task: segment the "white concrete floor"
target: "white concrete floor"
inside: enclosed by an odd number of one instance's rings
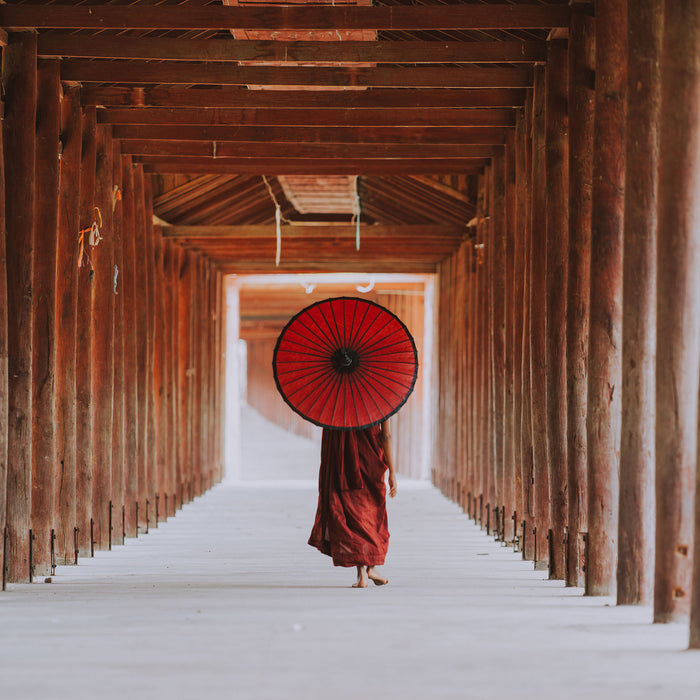
[[[454,506],[428,485],[400,481],[398,498],[389,503],[391,542],[385,572],[391,584],[364,590],[351,589],[352,571],[333,568],[330,561],[306,544],[316,505],[315,484],[298,464],[297,480],[269,481],[254,480],[220,485],[149,534],[73,567],[60,567],[51,584],[13,585],[0,598],[0,700],[26,700],[43,697],[83,700],[127,698],[318,700],[365,696],[408,700],[430,698],[510,699],[677,700],[700,699],[700,653],[686,651],[686,625],[651,626],[649,609],[611,607],[608,600],[581,597],[581,591],[543,580],[543,574],[485,536]],[[290,453],[284,442],[272,437],[285,459]],[[275,457],[267,439],[265,460]],[[255,451],[247,450],[247,459],[256,462]]]

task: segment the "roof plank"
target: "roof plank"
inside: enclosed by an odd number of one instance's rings
[[[306,91],[292,90],[250,90],[240,87],[225,86],[217,88],[149,87],[84,87],[81,91],[82,105],[109,106],[197,107],[204,108],[221,107],[259,109],[324,109],[331,108],[354,109],[374,109],[379,108],[394,109],[520,107],[525,103],[526,90],[509,88],[455,89],[416,89],[376,88],[365,90]]]
[[[350,6],[270,6],[263,7],[243,6],[123,6],[85,5],[77,6],[37,5],[0,5],[0,26],[9,29],[46,28],[82,29],[201,30],[365,30],[398,30],[405,31],[445,29],[462,30],[485,29],[524,29],[568,27],[570,12],[568,7],[537,4],[494,4],[480,5],[376,7]]]
[[[121,61],[69,59],[61,62],[61,79],[70,81],[104,83],[206,85],[242,85],[366,87],[477,88],[525,88],[532,86],[532,72],[529,68],[513,67],[386,67],[262,66],[233,66],[226,63]]]
[[[273,143],[340,143],[449,144],[493,144],[504,143],[505,130],[501,128],[461,127],[289,127],[222,126],[118,125],[113,130],[114,137],[120,139],[187,141],[245,142],[252,143],[268,142]]]
[[[111,107],[97,111],[98,123],[113,124],[232,126],[403,126],[444,126],[513,127],[515,123],[515,110],[506,108],[480,109],[428,108],[420,110],[366,109],[276,109],[213,108],[205,109],[191,107],[175,108],[158,108]]]
[[[58,34],[45,34],[38,37],[38,55],[44,57],[70,57],[132,59],[171,61],[212,61],[308,63],[318,62],[347,63],[412,63],[425,64],[448,63],[529,63],[546,61],[546,42],[523,41],[444,42],[438,41],[263,41],[229,39],[188,39],[153,37],[143,38],[103,36],[95,37]]]

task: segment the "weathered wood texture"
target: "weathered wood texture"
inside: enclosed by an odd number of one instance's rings
[[[59,62],[51,60],[39,62],[37,77],[36,167],[35,172],[35,216],[33,277],[32,438],[32,476],[31,521],[33,537],[33,566],[35,575],[51,575],[52,537],[56,524],[55,473],[56,468],[55,433],[56,269],[58,212],[60,103]]]
[[[587,438],[586,427],[587,405],[587,376],[590,290],[590,250],[594,101],[594,86],[593,82],[595,26],[593,19],[578,9],[572,13],[569,43],[569,210],[566,342],[567,371],[568,501],[568,546],[567,585],[578,586],[584,585],[584,550],[583,535],[587,530]]]
[[[76,344],[78,288],[78,259],[79,249],[76,233],[80,228],[80,172],[82,129],[79,88],[74,86],[65,88],[61,104],[61,147],[59,201],[58,205],[56,321],[56,368],[55,372],[56,416],[55,434],[57,467],[54,487],[57,501],[56,544],[56,560],[60,565],[74,562],[74,534],[76,525]]]
[[[531,202],[530,297],[530,339],[531,407],[535,519],[532,531],[535,567],[546,566],[548,558],[546,537],[549,529],[549,483],[547,425],[546,345],[547,225],[547,192],[545,151],[546,145],[545,80],[545,67],[536,67],[533,97],[532,192]]]
[[[556,42],[550,42],[546,72],[546,140],[545,153],[547,198],[546,209],[546,335],[545,343],[548,478],[549,484],[549,576],[553,579],[566,579],[566,530],[568,523],[567,422],[566,306],[566,297],[568,250],[569,183],[568,160],[568,78],[567,49]]]
[[[5,114],[2,124],[4,146],[8,332],[7,336],[9,381],[8,388],[7,452],[7,492],[6,525],[8,529],[8,546],[6,552],[5,570],[8,581],[25,582],[29,580],[29,536],[31,507],[32,413],[32,372],[33,322],[32,296],[33,292],[32,263],[35,214],[35,192],[36,46],[36,35],[29,33],[10,33],[8,37],[8,45],[3,49],[2,82],[4,89]]]
[[[700,350],[700,297],[697,292],[700,272],[700,82],[700,9],[695,2],[664,3],[664,30],[661,69],[661,96],[658,197],[657,281],[656,428],[656,536],[654,602],[654,621],[659,622],[683,620],[689,611],[691,586],[694,494],[697,453],[698,403],[698,377]],[[696,599],[692,644],[698,647]]]
[[[107,549],[109,542],[109,505],[111,493],[112,438],[114,383],[114,232],[112,210],[113,147],[109,127],[98,126],[96,138],[96,167],[94,205],[99,227],[91,253],[93,270],[92,325],[91,381],[92,385],[92,511],[94,543],[97,549]]]
[[[92,548],[91,532],[92,506],[92,421],[91,417],[92,397],[92,383],[91,378],[92,364],[89,360],[92,352],[92,310],[93,278],[91,228],[95,222],[94,201],[96,145],[96,117],[94,108],[87,108],[82,115],[82,136],[80,178],[80,201],[78,253],[78,293],[76,339],[76,526],[78,530],[78,548],[82,555],[89,555]]]
[[[611,595],[615,592],[619,485],[618,471],[621,412],[622,257],[625,159],[624,144],[626,73],[626,3],[622,0],[596,2],[596,61],[595,118],[591,228],[590,326],[589,337],[587,432],[588,466],[588,552],[586,590],[589,595]]]
[[[622,395],[620,460],[619,538],[617,580],[617,604],[651,603],[653,593],[654,488],[655,355],[656,351],[656,286],[658,127],[661,93],[659,69],[663,20],[663,1],[649,0],[645,2],[628,2],[628,30],[626,153],[623,276]]]
[[[8,318],[6,238],[4,156],[3,151],[3,130],[0,128],[0,530],[3,534],[3,544],[0,548],[0,578],[4,583],[5,563],[4,535],[6,518],[7,472],[7,438],[8,410]],[[4,109],[4,105],[0,99],[0,109]]]

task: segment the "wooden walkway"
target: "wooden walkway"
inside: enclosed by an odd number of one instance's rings
[[[0,600],[0,699],[27,700],[44,696],[62,699],[171,698],[306,700],[369,697],[417,700],[432,698],[487,700],[506,699],[687,700],[700,698],[700,652],[687,652],[687,624],[652,626],[650,609],[608,607],[609,599],[582,598],[581,591],[552,582],[476,528],[457,507],[427,484],[400,482],[399,497],[389,504],[391,543],[385,573],[391,581],[387,587],[354,590],[351,570],[337,568],[306,544],[315,509],[316,494],[313,482],[305,481],[253,481],[221,485],[189,504],[173,519],[110,553],[102,552],[74,567],[60,567],[51,584],[15,585]]]

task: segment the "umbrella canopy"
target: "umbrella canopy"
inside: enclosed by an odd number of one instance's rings
[[[273,370],[277,387],[287,404],[297,413],[314,424],[331,429],[347,430],[365,428],[381,422],[399,410],[413,390],[417,375],[417,353],[413,338],[400,319],[382,306],[366,299],[347,297],[338,297],[318,302],[304,309],[290,320],[279,336],[273,356]]]

